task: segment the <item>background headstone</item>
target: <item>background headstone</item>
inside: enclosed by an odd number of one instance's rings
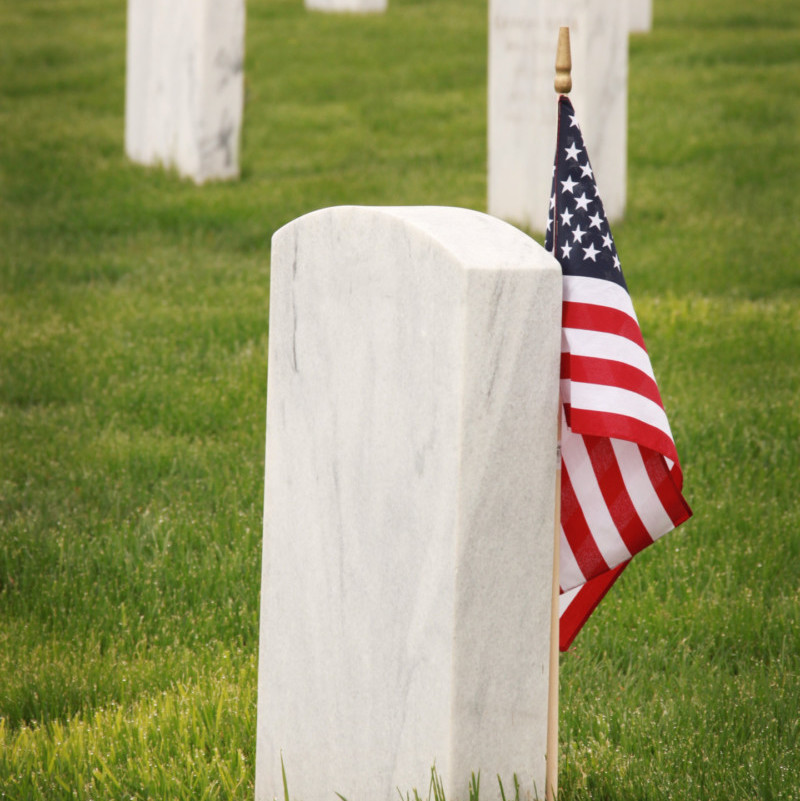
[[[128,0],[125,147],[127,155],[138,163],[176,168],[179,173],[201,183],[207,180],[235,178],[239,173],[239,150],[243,108],[245,7],[244,0]]]
[[[632,32],[639,32],[643,33],[648,32],[652,29],[652,0],[630,0],[629,11],[629,30]]]
[[[571,97],[579,120],[608,218],[613,222],[623,217],[626,194],[628,31],[628,0],[563,0],[557,4],[548,0],[489,0],[488,149],[488,209],[491,214],[533,230],[544,231],[546,227],[555,147],[557,104],[553,85],[555,57],[559,26],[570,26],[573,87]]]
[[[282,798],[281,758],[284,762],[291,798],[320,801],[340,793],[350,801],[388,801],[416,787],[424,797],[434,763],[449,798],[466,798],[470,773],[481,771],[483,793],[499,773],[508,789],[516,772],[526,792],[544,794],[550,598],[552,573],[562,273],[556,261],[530,238],[504,222],[474,211],[437,207],[378,208],[338,206],[301,217],[274,234],[271,267],[265,499],[256,764],[256,799]]]
[[[386,10],[388,5],[388,0],[305,0],[305,8],[309,10],[331,12],[350,12],[354,13],[371,12],[382,12]]]

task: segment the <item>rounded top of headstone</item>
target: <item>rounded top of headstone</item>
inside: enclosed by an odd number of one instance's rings
[[[274,239],[302,230],[316,231],[321,235],[323,230],[351,231],[366,243],[374,236],[376,247],[381,239],[380,230],[399,226],[405,228],[409,236],[419,235],[451,253],[464,268],[478,270],[552,270],[560,274],[560,267],[551,254],[532,238],[511,224],[485,213],[464,208],[441,206],[351,206],[330,207],[311,212],[292,221],[275,233]]]

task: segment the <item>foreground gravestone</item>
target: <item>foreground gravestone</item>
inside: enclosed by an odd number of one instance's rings
[[[652,0],[630,0],[629,11],[629,30],[632,32],[649,32],[652,28]]]
[[[145,165],[161,165],[177,169],[180,174],[201,183],[208,180],[235,178],[239,172],[239,148],[243,103],[243,68],[245,13],[244,0],[128,0],[125,132],[125,150],[132,160]]]
[[[309,10],[331,12],[349,12],[353,13],[370,12],[382,12],[386,10],[388,4],[388,0],[305,0],[305,7]]]
[[[491,214],[533,230],[545,231],[551,187],[557,111],[553,85],[555,56],[559,26],[569,26],[572,51],[573,102],[578,114],[607,216],[612,221],[621,219],[625,209],[627,137],[628,0],[563,0],[557,4],[548,0],[489,0],[488,151],[488,209]]]
[[[282,768],[291,798],[319,801],[341,795],[349,801],[387,801],[416,788],[424,798],[434,763],[449,798],[465,798],[471,773],[481,773],[485,795],[498,774],[508,789],[516,772],[524,791],[544,793],[550,599],[552,574],[562,273],[555,260],[530,238],[505,223],[475,211],[437,207],[378,208],[338,206],[301,217],[274,234],[271,266],[265,500],[256,765],[256,799],[283,797]]]

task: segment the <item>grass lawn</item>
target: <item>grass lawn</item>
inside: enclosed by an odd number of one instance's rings
[[[309,210],[342,203],[486,207],[486,3],[473,0],[390,0],[389,13],[362,17],[307,14],[300,0],[248,0],[242,180],[198,188],[172,174],[131,165],[124,156],[125,10],[124,0],[0,0],[0,799],[48,799],[251,799],[253,794],[270,237],[278,227]],[[630,46],[628,210],[614,235],[677,441],[695,518],[637,557],[561,661],[560,799],[743,801],[800,799],[800,269],[800,6],[793,0],[654,0],[654,31],[632,37]],[[495,797],[490,777],[482,777],[482,795]]]

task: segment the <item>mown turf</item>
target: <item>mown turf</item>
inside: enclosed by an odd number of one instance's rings
[[[125,3],[94,0],[0,0],[0,797],[12,799],[243,799],[253,797],[257,642],[270,236],[282,224],[312,209],[341,203],[454,205],[486,209],[486,3],[469,0],[391,0],[386,16],[306,14],[299,0],[252,0],[248,3],[245,118],[241,181],[197,187],[171,173],[131,165],[124,156]],[[630,49],[628,209],[614,235],[678,443],[695,518],[636,559],[562,661],[560,798],[566,799],[799,799],[800,788],[800,513],[795,482],[800,470],[800,227],[800,8],[790,0],[656,0],[653,32],[632,37]],[[484,775],[480,793],[493,797],[497,788]]]

